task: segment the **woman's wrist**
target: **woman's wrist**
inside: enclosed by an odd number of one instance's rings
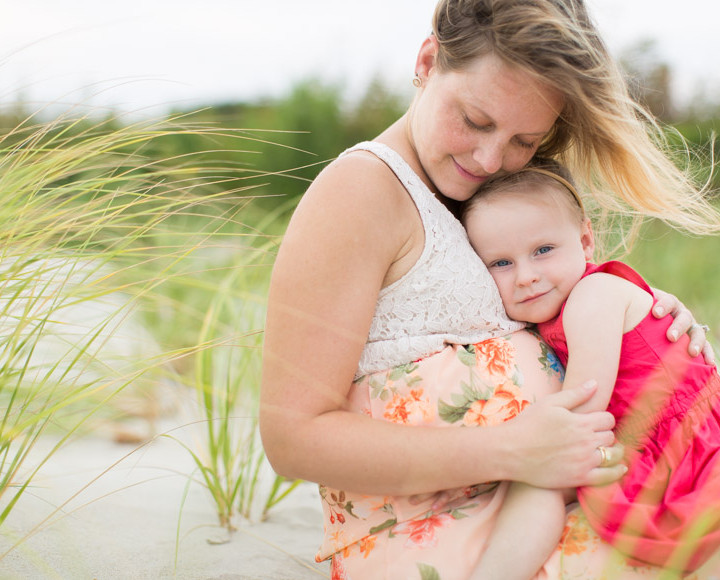
[[[488,481],[517,481],[522,479],[521,475],[525,464],[522,452],[525,447],[524,436],[515,419],[498,425],[478,428],[483,434],[482,451],[476,455],[478,462],[477,470],[480,478],[476,483],[482,483]]]

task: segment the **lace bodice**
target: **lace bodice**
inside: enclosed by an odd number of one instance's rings
[[[343,155],[356,150],[368,150],[387,164],[410,194],[421,216],[425,234],[425,245],[421,256],[408,273],[392,284],[381,289],[366,344],[359,363],[357,376],[409,362],[439,351],[447,344],[469,344],[515,331],[525,326],[521,323],[510,320],[505,313],[498,291],[487,269],[472,248],[462,225],[432,193],[399,154],[385,145],[373,142],[363,142],[345,151]]]

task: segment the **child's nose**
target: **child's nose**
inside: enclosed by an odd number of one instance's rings
[[[516,268],[516,284],[519,286],[526,286],[534,283],[539,280],[539,273],[536,268],[535,268],[530,265],[523,265]]]

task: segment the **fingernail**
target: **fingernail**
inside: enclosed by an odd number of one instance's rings
[[[659,306],[657,308],[656,306],[655,312],[658,316],[662,316],[665,314],[665,310],[663,307]]]
[[[700,353],[701,349],[698,347],[692,347],[692,350],[693,356],[698,356]]]
[[[673,341],[678,339],[678,333],[676,330],[672,330],[670,334]]]

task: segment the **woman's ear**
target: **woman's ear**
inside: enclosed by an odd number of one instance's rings
[[[419,51],[416,63],[415,73],[420,79],[424,83],[435,68],[439,45],[437,39],[434,35],[431,35],[424,40]]]
[[[594,255],[595,245],[594,235],[591,222],[589,218],[585,218],[582,224],[581,231],[581,243],[583,248],[586,261],[592,261]]]

